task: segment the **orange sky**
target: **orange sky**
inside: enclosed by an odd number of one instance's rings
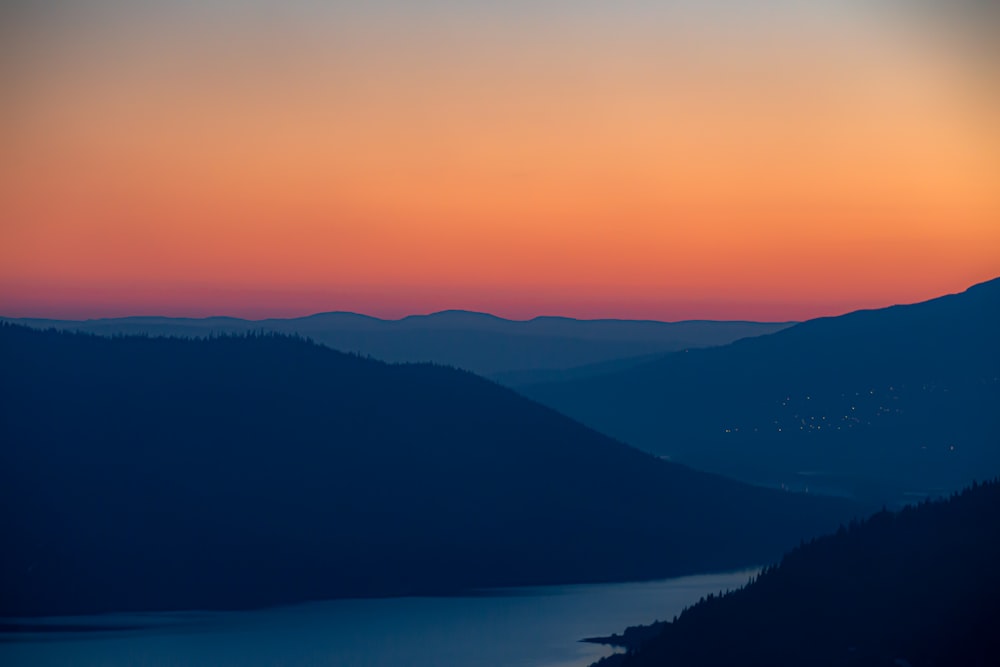
[[[737,17],[689,8],[670,15],[626,1],[614,10],[540,2],[549,11],[455,4],[418,14],[340,10],[325,14],[313,7],[267,14],[234,6],[145,14],[92,0],[74,16],[23,13],[6,28],[2,76],[12,98],[0,114],[0,315],[78,317],[134,314],[284,316],[345,309],[389,317],[448,308],[484,310],[511,317],[557,314],[591,317],[797,319],[936,296],[1000,274],[1000,105],[989,75],[939,36],[854,10]]]

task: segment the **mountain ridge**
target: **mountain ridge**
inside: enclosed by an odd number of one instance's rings
[[[124,321],[150,321],[205,322],[217,320],[256,324],[272,322],[288,322],[333,316],[355,318],[367,321],[390,324],[414,320],[441,318],[456,316],[467,316],[512,324],[529,324],[537,322],[566,322],[586,324],[614,323],[660,325],[706,324],[735,324],[792,326],[801,322],[793,320],[706,319],[700,318],[675,320],[637,319],[608,317],[586,318],[556,315],[539,315],[524,319],[508,318],[484,311],[460,309],[446,309],[427,313],[414,313],[395,318],[386,318],[353,311],[320,311],[300,316],[284,317],[247,318],[224,315],[211,315],[199,317],[154,315],[132,315],[75,319],[67,318],[19,317],[0,316],[0,320],[18,324],[33,323],[39,325],[47,324],[58,325],[109,323]]]

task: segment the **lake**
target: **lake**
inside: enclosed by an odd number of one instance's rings
[[[610,648],[578,642],[581,638],[621,632],[625,627],[670,618],[705,595],[735,588],[745,583],[756,570],[696,576],[649,582],[563,586],[492,590],[474,596],[336,600],[255,611],[159,613],[50,618],[38,623],[79,625],[110,630],[79,632],[0,634],[0,664],[6,666],[113,667],[127,665],[153,667],[583,667],[612,652]]]

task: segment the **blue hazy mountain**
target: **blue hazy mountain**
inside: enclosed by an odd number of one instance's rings
[[[604,372],[601,364],[690,348],[724,344],[745,337],[770,333],[786,327],[791,323],[691,321],[670,323],[651,321],[607,320],[580,320],[556,317],[541,317],[526,321],[507,320],[487,314],[462,311],[447,311],[389,321],[352,313],[334,312],[293,319],[246,320],[222,317],[198,319],[151,317],[137,317],[75,321],[25,319],[12,321],[39,328],[53,327],[102,334],[137,334],[194,337],[212,334],[266,331],[300,334],[339,350],[367,355],[389,362],[431,362],[454,366],[506,382],[560,379],[562,371],[571,370],[567,378]]]
[[[604,375],[519,387],[523,393],[616,438],[678,462],[756,482],[825,488],[896,500],[903,491],[930,492],[954,490],[978,478],[1000,474],[1000,294],[1000,278],[929,302],[811,320],[769,335],[740,340],[726,346],[680,352]]]
[[[627,630],[623,635],[602,640],[630,647],[632,654],[616,656],[597,664],[608,667],[697,667],[742,665],[847,667],[851,666],[928,667],[939,665],[994,666],[1000,653],[1000,568],[1000,484],[994,482],[970,488],[946,501],[929,502],[894,513],[884,512],[796,549],[741,590],[703,600],[671,622]]]
[[[342,353],[292,336],[260,334],[195,339],[99,336],[0,324],[0,537],[0,615],[84,613],[114,610],[248,607],[331,597],[453,592],[471,587],[640,579],[731,568],[766,562],[800,539],[829,529],[856,512],[846,501],[757,488],[671,464],[614,441],[486,379],[438,365],[393,365]]]

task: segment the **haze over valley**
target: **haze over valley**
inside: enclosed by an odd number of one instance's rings
[[[670,351],[724,344],[741,338],[781,330],[792,323],[725,322],[707,321],[672,322],[613,320],[580,320],[558,317],[540,317],[525,321],[508,320],[483,313],[448,311],[427,315],[411,316],[398,320],[386,320],[353,313],[322,313],[295,319],[244,320],[235,318],[175,318],[137,317],[70,321],[27,318],[9,320],[37,328],[55,328],[109,335],[128,334],[187,337],[267,331],[302,335],[339,350],[367,355],[389,362],[431,362],[460,368],[508,383],[594,374],[610,368],[632,365]]]

